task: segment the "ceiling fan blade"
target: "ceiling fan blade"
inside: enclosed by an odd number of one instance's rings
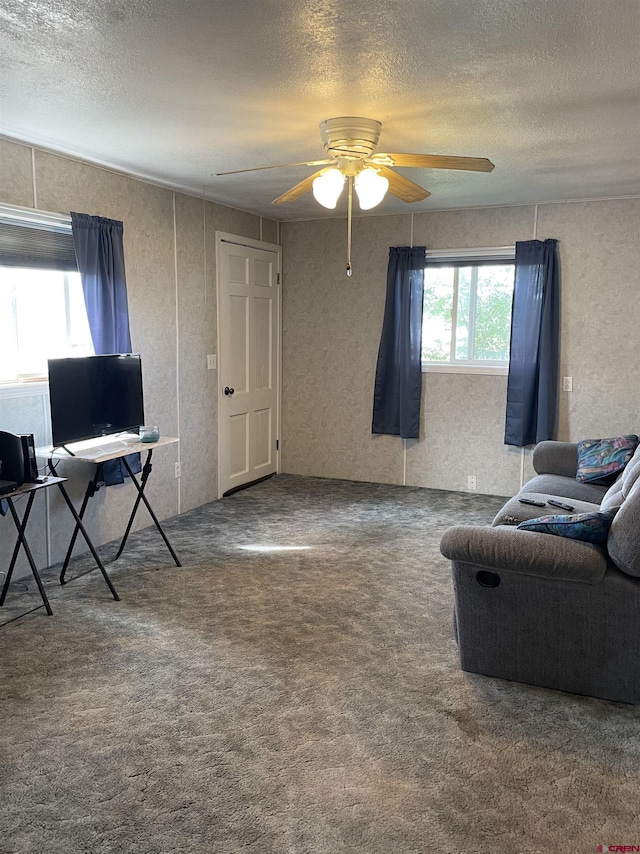
[[[227,172],[215,173],[215,177],[257,171],[261,171],[269,169],[294,167],[299,166],[312,166],[327,165],[335,163],[335,158],[321,160],[282,164],[245,169],[228,171]]]
[[[485,158],[416,154],[388,153],[375,153],[369,160],[376,164],[381,163],[385,165],[400,167],[414,167],[444,169],[452,169],[485,172],[492,172],[495,165]]]
[[[430,192],[389,168],[385,166],[376,166],[380,174],[389,180],[389,192],[406,202],[411,203],[423,200],[430,196]]]
[[[281,204],[293,201],[295,200],[305,193],[311,190],[314,179],[320,175],[325,170],[319,170],[306,178],[273,201],[272,204]]]

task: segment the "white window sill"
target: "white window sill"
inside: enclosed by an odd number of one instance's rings
[[[430,363],[422,363],[422,373],[432,372],[437,373],[456,373],[476,375],[483,375],[508,376],[508,366],[504,365],[488,365],[474,364],[464,365],[460,364]]]

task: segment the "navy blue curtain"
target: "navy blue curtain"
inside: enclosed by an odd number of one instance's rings
[[[93,345],[96,356],[131,352],[131,343],[126,285],[123,242],[123,222],[71,211],[73,239],[83,290]],[[127,473],[121,461],[117,459],[103,464],[103,476],[106,484],[122,483]],[[140,454],[134,454],[127,458],[133,472],[141,471]]]
[[[421,362],[421,347],[425,254],[424,247],[390,247],[387,280],[386,303],[376,371],[373,408],[372,433],[394,435],[404,438],[418,438],[422,381]]]
[[[123,222],[115,220],[71,212],[73,240],[80,273],[94,349],[97,355],[104,355],[131,352],[123,241]]]
[[[554,437],[557,400],[559,355],[560,313],[560,279],[556,240],[516,242],[515,276],[511,330],[511,340],[504,443],[521,447]]]

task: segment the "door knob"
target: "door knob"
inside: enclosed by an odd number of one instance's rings
[[[228,386],[224,388],[224,394],[227,396],[232,396],[234,393],[235,389],[228,387]]]

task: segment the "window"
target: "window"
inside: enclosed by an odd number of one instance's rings
[[[427,263],[425,268],[422,340],[422,356],[423,370],[440,370],[497,373],[507,372],[509,356],[511,312],[514,280],[514,248],[439,252],[427,252]]]
[[[0,210],[0,337],[4,357],[0,361],[0,382],[8,383],[37,378],[47,378],[47,358],[92,354],[93,350],[82,288],[73,250],[70,219],[2,206]]]

